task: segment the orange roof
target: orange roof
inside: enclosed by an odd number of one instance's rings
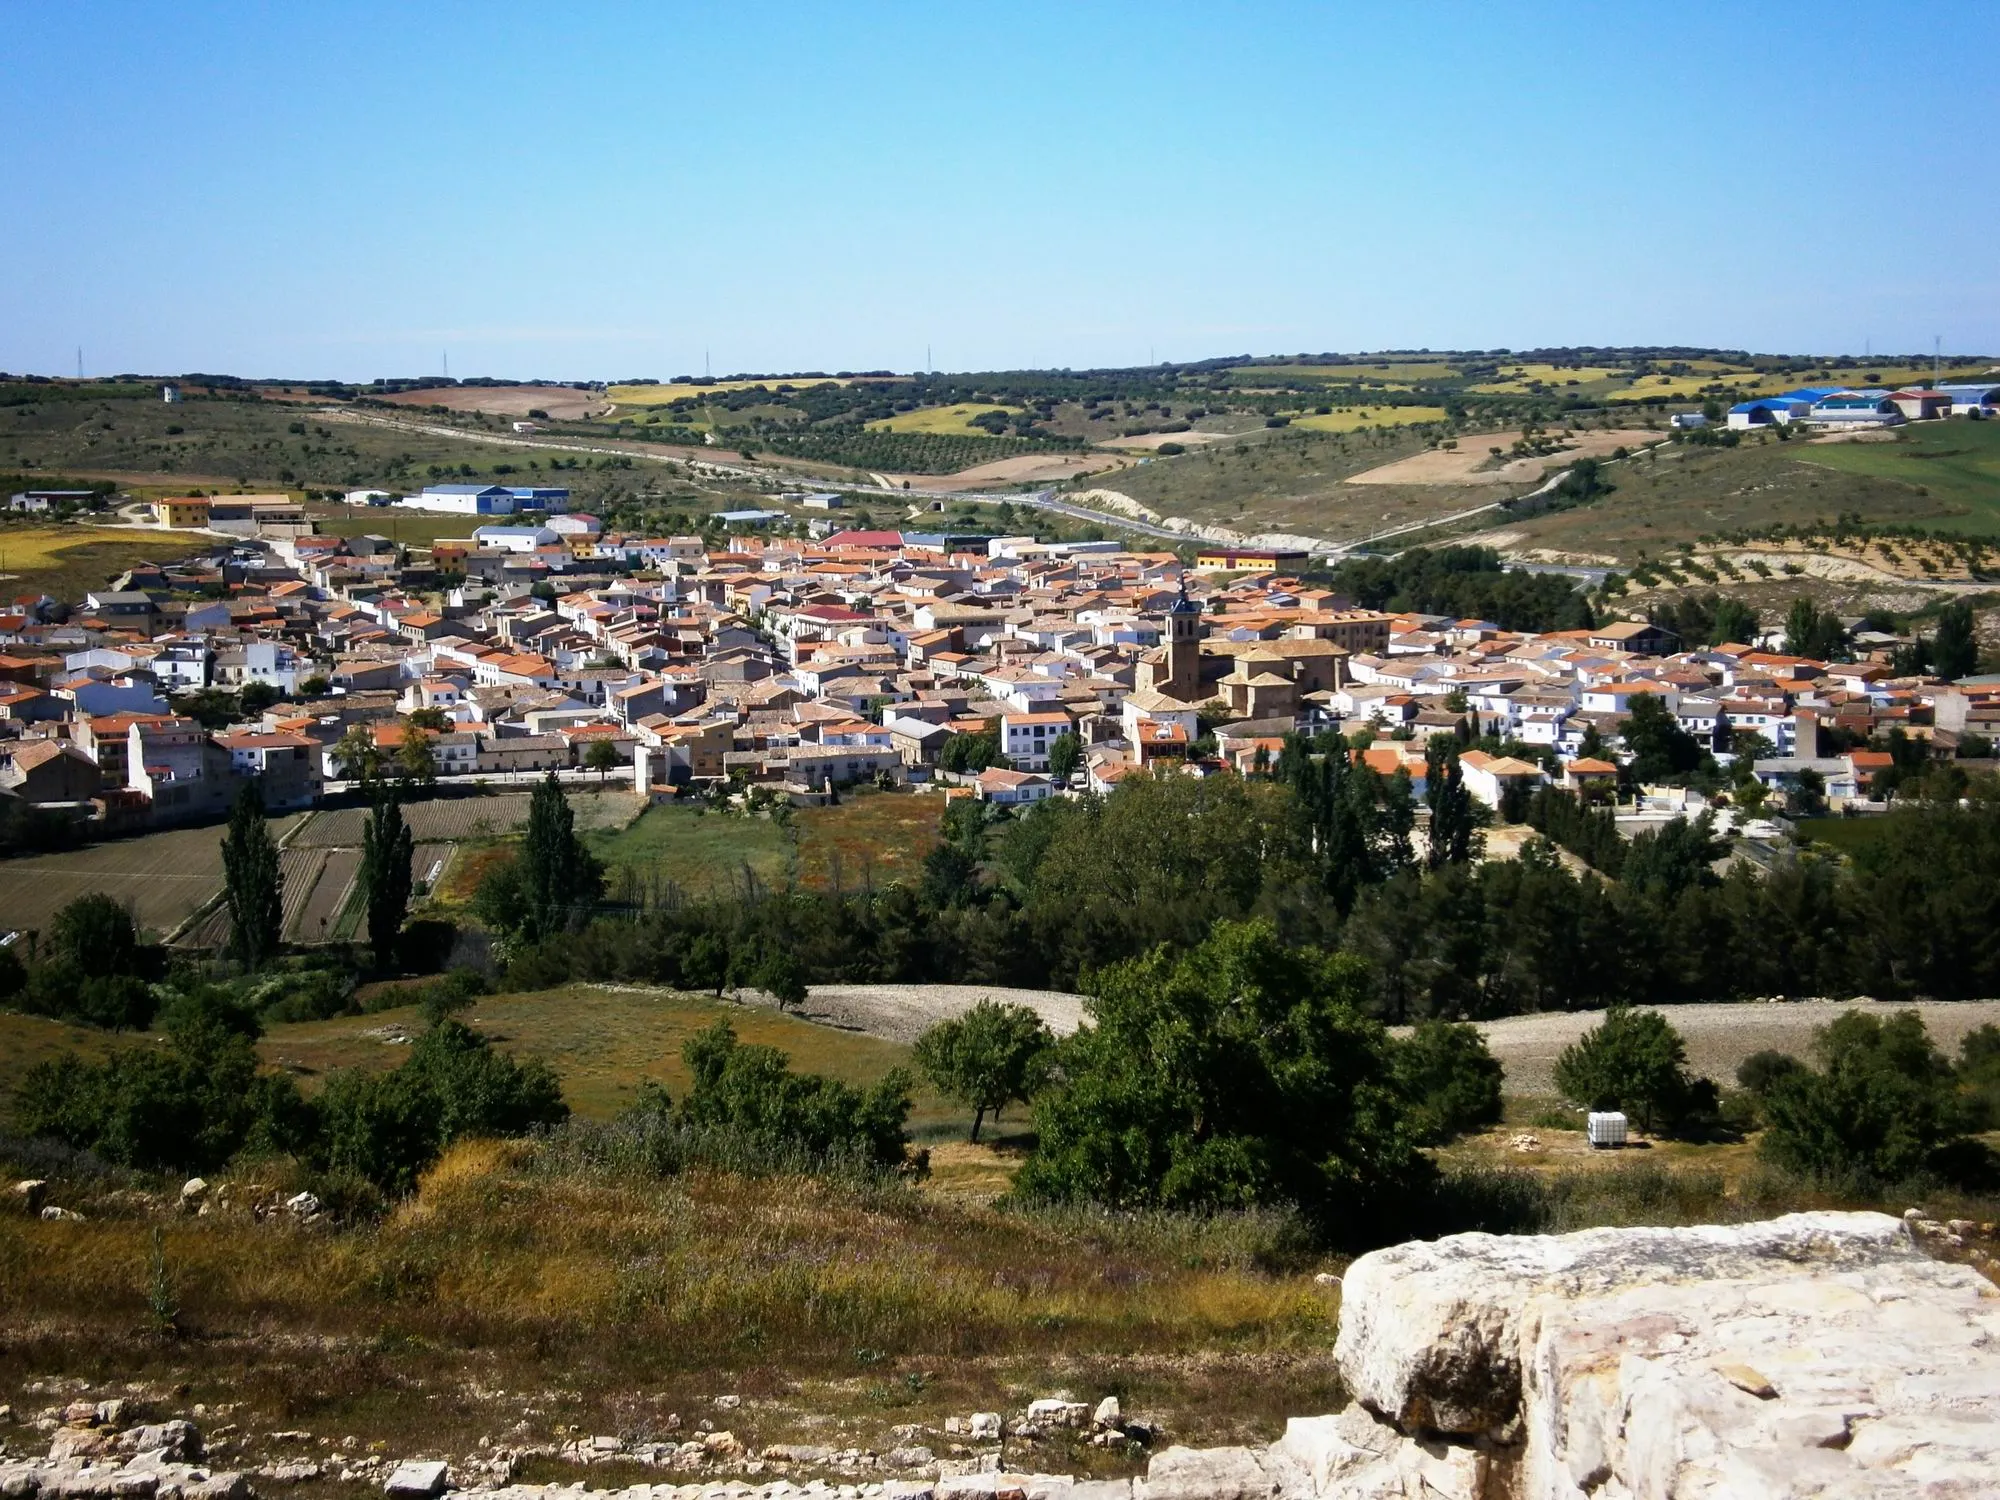
[[[1618,767],[1614,764],[1597,758],[1579,757],[1569,762],[1567,768],[1571,773],[1587,775],[1616,774]]]

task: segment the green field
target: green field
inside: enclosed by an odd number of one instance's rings
[[[1939,513],[1939,527],[1963,534],[1987,536],[2000,534],[2000,422],[1955,419],[1910,425],[1897,430],[1893,441],[1809,444],[1799,454],[1810,463],[1849,475],[1890,481],[1925,494]]]
[[[916,878],[923,856],[934,842],[943,799],[916,794],[863,791],[847,794],[837,806],[793,810],[775,817],[669,805],[651,807],[626,829],[589,835],[590,848],[607,866],[609,893],[619,897],[628,879],[649,895],[671,883],[690,895],[705,896],[741,892],[749,880],[769,890],[794,881],[808,887],[853,889]]]

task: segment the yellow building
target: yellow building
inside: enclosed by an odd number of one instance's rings
[[[153,506],[155,517],[162,525],[173,528],[205,528],[210,522],[210,500],[205,497],[175,497],[156,500]]]

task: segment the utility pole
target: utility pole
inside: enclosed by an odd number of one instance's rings
[[[76,354],[77,378],[80,382],[83,378],[83,353],[80,345],[78,346]]]

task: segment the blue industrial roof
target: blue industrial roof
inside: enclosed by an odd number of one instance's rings
[[[1785,393],[1786,398],[1810,401],[1817,401],[1844,391],[1845,387],[1804,387]]]
[[[427,485],[423,493],[436,494],[476,495],[496,494],[512,494],[511,490],[498,485],[450,484]]]

